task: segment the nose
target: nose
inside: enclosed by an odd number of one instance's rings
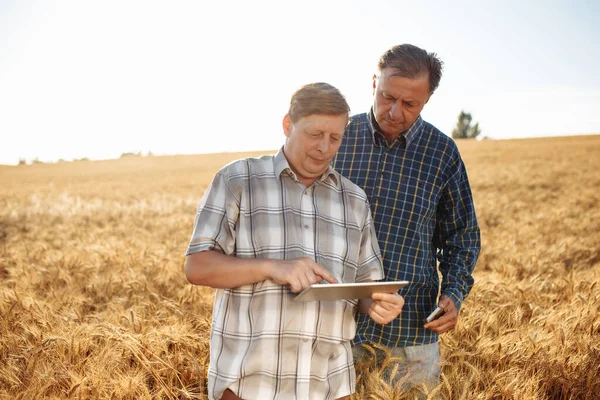
[[[328,135],[323,135],[323,139],[320,140],[318,145],[316,149],[322,153],[328,153],[330,145],[330,142],[328,137],[326,136]]]
[[[401,106],[397,103],[399,102],[394,102],[391,107],[389,113],[390,119],[394,120],[392,121],[397,121],[402,122],[403,118]]]

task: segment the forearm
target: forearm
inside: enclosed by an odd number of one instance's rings
[[[226,255],[216,251],[204,251],[186,256],[185,272],[188,280],[191,284],[220,288],[232,288],[264,281],[270,279],[269,270],[270,266],[273,261],[268,259],[242,258]]]
[[[441,293],[449,296],[454,302],[458,309],[471,290],[474,283],[474,280],[470,270],[463,265],[455,264],[446,268],[442,268],[442,276]]]
[[[477,258],[479,251],[478,247],[473,248],[455,248],[450,251],[448,257],[443,257],[440,261],[440,270],[442,274],[442,280],[441,289],[442,293],[450,297],[459,309],[461,304],[470,292],[474,283],[472,274]]]
[[[446,232],[447,239],[443,242],[445,246],[439,259],[440,262],[439,267],[442,274],[442,294],[445,294],[452,298],[458,308],[469,293],[473,285],[474,281],[472,274],[476,264],[480,250],[480,233],[476,220],[473,220],[463,229],[457,232]]]
[[[480,231],[476,216],[473,198],[467,176],[465,167],[461,159],[457,158],[452,175],[448,182],[436,215],[437,224],[434,245],[442,251],[438,254],[439,267],[442,274],[442,293],[452,298],[458,308],[470,291],[473,284],[472,273],[475,267],[481,247]]]

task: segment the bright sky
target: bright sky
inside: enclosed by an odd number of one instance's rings
[[[440,86],[421,115],[449,135],[461,110],[470,111],[486,136],[496,139],[539,136],[600,133],[600,2],[594,0],[562,1],[428,1],[372,0],[232,1],[64,0],[58,1],[0,0],[0,164],[17,164],[19,159],[51,161],[86,157],[92,159],[115,158],[126,152],[166,154],[277,149],[284,141],[280,123],[294,90],[308,82],[325,81],[337,86],[346,96],[354,113],[367,111],[372,103],[371,79],[379,55],[394,44],[411,43],[436,53],[446,64]]]

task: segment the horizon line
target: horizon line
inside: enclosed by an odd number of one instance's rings
[[[47,164],[54,164],[78,162],[93,161],[112,161],[130,157],[166,157],[189,156],[214,155],[224,154],[245,153],[258,153],[263,152],[267,154],[278,151],[278,147],[274,149],[240,150],[222,151],[218,151],[202,153],[156,153],[150,150],[145,152],[141,151],[135,152],[123,152],[119,157],[105,158],[92,158],[86,157],[67,159],[59,158],[51,161],[39,160],[36,156],[32,159],[20,158],[16,164],[6,164],[0,161],[0,167],[18,167],[24,165]],[[514,141],[566,138],[573,138],[583,136],[589,136],[600,135],[600,131],[593,133],[585,133],[567,134],[540,136],[505,138],[498,138],[482,137],[474,139],[452,139],[459,142],[470,141],[478,142],[483,141],[505,141],[516,140]]]

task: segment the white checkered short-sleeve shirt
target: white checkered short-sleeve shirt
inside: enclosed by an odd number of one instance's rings
[[[356,282],[383,279],[382,263],[367,199],[364,191],[331,168],[308,189],[297,180],[281,149],[278,154],[235,161],[219,171],[200,202],[187,254],[211,250],[238,257],[284,259],[310,257],[325,268],[340,282]],[[231,289],[217,289],[215,296],[210,344],[209,399],[220,399],[227,387],[243,399],[335,399],[354,392],[355,375],[350,344],[355,335],[357,301],[296,302],[290,289],[270,280]]]

